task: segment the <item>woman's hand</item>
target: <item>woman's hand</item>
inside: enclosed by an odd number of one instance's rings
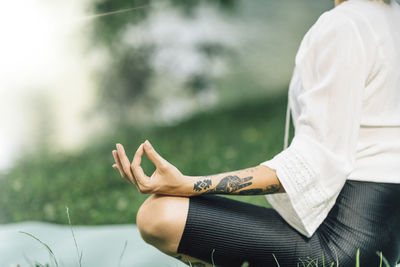
[[[116,163],[112,167],[119,171],[122,177],[131,183],[136,185],[138,189],[141,193],[149,194],[149,193],[169,195],[188,196],[190,191],[190,186],[191,186],[189,177],[185,176],[174,166],[159,155],[148,141],[140,145],[135,154],[131,164],[122,145],[117,143],[117,149],[112,152]],[[153,174],[149,177],[145,174],[141,166],[141,160],[144,152],[150,160],[155,164],[156,168]]]
[[[122,145],[117,143],[117,149],[112,152],[116,163],[112,167],[119,171],[122,177],[131,183],[136,185],[138,189],[141,193],[181,196],[192,196],[204,194],[224,194],[247,195],[261,195],[276,193],[284,193],[285,191],[278,178],[275,171],[266,166],[260,165],[253,167],[240,170],[217,174],[204,176],[184,176],[178,169],[163,158],[156,152],[150,143],[147,141],[140,145],[135,154],[131,164]],[[145,174],[141,166],[142,157],[144,153],[155,164],[156,168],[153,174],[149,177]]]

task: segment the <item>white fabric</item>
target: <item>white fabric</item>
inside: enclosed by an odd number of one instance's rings
[[[277,175],[287,193],[266,195],[267,200],[288,223],[305,236],[310,237],[326,217],[347,179],[377,182],[400,183],[400,5],[394,1],[389,5],[367,0],[349,0],[322,15],[307,33],[302,41],[296,57],[296,64],[289,90],[289,103],[295,129],[295,135],[290,145],[272,159],[261,164],[276,170]]]

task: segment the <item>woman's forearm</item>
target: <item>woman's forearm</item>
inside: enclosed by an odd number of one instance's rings
[[[188,195],[214,194],[250,195],[262,195],[276,193],[283,193],[285,191],[278,178],[275,171],[263,165],[258,165],[258,166],[236,171],[229,172],[206,176],[186,176],[188,182],[184,190],[187,191]]]
[[[117,169],[126,180],[135,185],[141,193],[149,194],[151,193],[155,194],[181,196],[191,196],[205,194],[221,194],[244,195],[262,195],[276,193],[283,193],[285,191],[278,178],[275,171],[267,166],[261,165],[245,169],[206,176],[185,176],[174,166],[159,155],[147,140],[139,146],[131,163],[127,156],[123,147],[121,144],[117,144],[117,149],[112,152],[116,163],[112,167]],[[156,169],[150,177],[145,174],[141,166],[141,160],[144,153],[155,164]]]

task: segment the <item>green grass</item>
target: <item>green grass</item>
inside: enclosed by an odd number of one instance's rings
[[[44,242],[35,236],[33,234],[22,231],[19,232],[22,234],[24,234],[32,238],[38,242],[43,246],[45,247],[54,263],[54,266],[58,267],[59,266],[56,257],[53,252],[51,248]],[[35,266],[42,266],[40,265],[46,266],[50,266],[50,264],[42,264],[36,263]]]
[[[65,207],[69,225],[71,230],[71,233],[77,253],[78,261],[78,262],[77,266],[82,267],[82,263],[83,251],[80,251],[78,245],[73,228],[68,207]],[[48,252],[52,261],[55,264],[52,266],[58,267],[59,265],[56,257],[54,253],[48,244],[47,244],[34,235],[33,234],[22,231],[19,232],[32,238],[41,244]],[[48,263],[44,264],[38,263],[39,262],[32,263],[31,260],[27,259],[29,265],[35,267],[51,267],[52,265]],[[121,266],[122,259],[125,253],[127,246],[127,241],[125,241],[124,246],[119,258],[117,267]]]
[[[75,224],[95,225],[99,224],[134,223],[137,210],[148,195],[139,194],[135,187],[123,180],[111,166],[113,162],[111,151],[115,147],[115,143],[120,142],[126,146],[128,154],[132,155],[140,143],[149,138],[153,145],[163,156],[187,175],[204,175],[251,167],[269,159],[281,150],[283,142],[284,122],[286,103],[286,95],[279,95],[268,99],[262,99],[231,108],[218,109],[200,114],[175,126],[140,129],[131,126],[121,125],[107,135],[94,138],[89,146],[77,153],[49,153],[43,152],[24,156],[9,172],[1,175],[0,180],[0,223],[9,223],[30,220],[45,221],[55,223],[64,223],[65,205],[74,211]],[[259,205],[268,206],[264,196],[225,196]],[[146,158],[143,168],[149,172],[154,168]]]
[[[313,260],[304,261],[300,259],[296,266],[300,267],[335,267],[340,266],[340,262],[336,262],[326,263],[323,261],[320,265],[317,259]],[[49,246],[45,243],[35,236],[29,233],[20,232],[29,236],[37,241],[46,248],[50,255],[54,263],[53,266],[58,267],[58,263],[56,258],[53,252]],[[377,251],[377,255],[379,256],[380,262],[379,267],[390,267],[390,266],[385,258],[382,253]],[[356,262],[355,267],[361,267],[360,262],[360,251],[358,248],[356,255]],[[124,255],[127,243],[125,241],[125,244],[118,262],[118,266],[120,266],[123,255]],[[39,267],[43,266],[47,267],[51,267],[52,265],[48,263],[42,264],[36,262],[33,266],[35,267]],[[217,267],[214,262],[213,255],[215,251],[214,249],[211,255],[211,263],[213,267]],[[280,267],[279,261],[277,259],[274,254],[272,254],[276,262],[276,266]],[[249,264],[246,260],[241,267],[248,267]],[[81,260],[83,254],[78,252],[78,256]],[[75,243],[76,248],[78,248],[75,239],[73,232],[72,233]],[[189,266],[194,266],[189,260]],[[78,266],[82,266],[80,259]],[[71,227],[72,231],[72,224]],[[69,213],[68,216],[69,218]]]
[[[337,260],[336,262],[326,263],[324,259],[324,254],[322,251],[322,263],[318,263],[318,259],[310,259],[308,256],[306,260],[299,258],[299,262],[297,264],[298,267],[337,267],[341,263]],[[73,228],[71,221],[68,207],[66,207],[66,211],[69,225],[71,230],[71,234],[73,239],[77,254],[78,258],[78,265],[76,266],[82,267],[82,262],[83,252],[79,250],[78,243],[77,243]],[[58,267],[58,262],[56,257],[52,250],[48,245],[33,234],[20,231],[20,233],[24,234],[32,238],[41,244],[47,250],[54,265],[53,266]],[[377,251],[376,253],[380,260],[379,267],[390,267],[388,262],[383,255],[382,252]],[[127,247],[127,242],[126,240],[118,262],[118,267],[121,266],[122,259]],[[50,263],[43,264],[36,262],[34,264],[30,263],[30,266],[37,267],[53,267]],[[361,267],[360,262],[360,249],[357,249],[356,256],[356,262],[355,267]],[[213,249],[211,253],[211,266],[216,267],[214,260],[215,249]],[[272,255],[276,263],[276,266],[280,267],[279,262],[274,253]],[[249,262],[245,261],[241,267],[249,267]],[[194,266],[189,260],[189,266]],[[29,258],[27,262],[31,262]]]

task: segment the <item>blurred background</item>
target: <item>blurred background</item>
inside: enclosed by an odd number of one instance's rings
[[[187,175],[206,175],[254,166],[271,158],[282,150],[287,91],[294,64],[295,54],[303,36],[320,15],[333,7],[333,0],[254,0],[250,1],[228,0],[69,0],[15,0],[1,2],[0,32],[0,225],[0,264],[29,264],[28,260],[20,261],[24,251],[17,248],[31,241],[26,237],[14,237],[9,231],[30,229],[41,232],[50,243],[57,239],[57,233],[46,229],[68,223],[65,206],[69,206],[72,224],[85,226],[119,224],[128,224],[140,243],[139,237],[134,227],[136,212],[148,195],[141,194],[123,179],[112,168],[113,161],[111,153],[117,142],[124,144],[131,156],[141,142],[149,139],[160,154]],[[226,196],[268,207],[264,196]],[[135,265],[124,259],[125,266],[154,266],[154,258],[148,257],[148,262]],[[114,259],[122,248],[125,240],[115,238],[107,243],[118,242],[118,251],[109,256]],[[144,168],[150,174],[155,168],[145,159]],[[90,266],[90,259],[84,255],[83,262]],[[29,244],[28,251],[41,244]],[[73,241],[68,244],[73,254]],[[84,230],[77,239],[84,239]],[[149,256],[156,252],[149,247]],[[9,245],[18,239],[19,245]],[[174,267],[180,264],[172,259]],[[32,221],[43,223],[32,225]]]

